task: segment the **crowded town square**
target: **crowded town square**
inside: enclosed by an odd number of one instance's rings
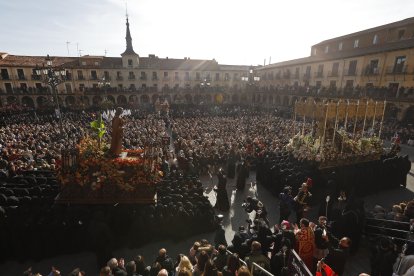
[[[79,0],[55,3],[44,0],[50,7],[51,18],[28,21],[35,11],[43,12],[38,5],[0,1],[0,10],[8,11],[0,21],[6,27],[0,55],[0,276],[51,276],[294,276],[414,276],[414,88],[414,17],[400,18],[408,13],[399,9],[400,16],[374,17],[367,3],[340,4],[344,14],[355,14],[354,26],[342,16],[331,22],[310,19],[308,28],[316,28],[298,42],[281,28],[266,42],[261,42],[264,26],[287,26],[285,14],[291,14],[292,4],[279,5],[267,0],[267,11],[232,1],[220,3],[214,0],[201,11],[192,1],[157,4],[153,1],[92,0],[87,3]],[[143,55],[150,43],[158,52],[181,55],[184,47],[189,54],[182,58],[160,57],[154,54]],[[388,0],[377,0],[375,9],[390,15]],[[306,57],[291,59],[301,53],[295,46],[308,43]],[[241,27],[231,34],[223,32],[230,23]],[[199,54],[211,51],[207,59],[194,59],[188,55]],[[261,64],[253,61],[267,53],[274,53]],[[240,4],[234,16],[222,13]],[[29,31],[21,29],[17,17],[27,23]],[[56,44],[58,40],[66,41],[63,52]],[[414,6],[411,2],[402,0],[407,10]],[[148,15],[156,9],[160,13],[157,18]],[[300,10],[296,17],[311,18]],[[288,23],[295,34],[299,25]],[[186,37],[179,35],[178,29],[186,30]],[[103,45],[105,55],[95,53]],[[280,16],[268,12],[277,8]],[[75,37],[83,42],[70,43]],[[15,25],[17,34],[9,33]],[[42,28],[45,33],[34,36]]]

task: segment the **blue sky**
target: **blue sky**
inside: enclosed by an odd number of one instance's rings
[[[408,0],[284,0],[258,0],[254,1],[240,0],[128,0],[128,11],[134,50],[141,56],[156,55],[160,57],[203,59],[215,59],[222,64],[263,64],[264,60],[275,62],[308,56],[312,45],[324,40],[414,16],[414,0]],[[70,56],[78,56],[77,45],[83,55],[105,55],[118,57],[125,49],[125,0],[0,0],[0,25],[2,29],[0,37],[0,52],[22,55],[68,55],[67,40]]]

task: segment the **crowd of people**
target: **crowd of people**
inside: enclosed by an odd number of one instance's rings
[[[380,160],[351,169],[321,171],[316,168],[315,163],[296,159],[285,148],[296,128],[310,131],[312,126],[281,117],[277,111],[233,106],[213,107],[209,106],[173,108],[168,116],[158,116],[149,111],[134,110],[125,118],[123,147],[129,149],[142,148],[149,144],[163,148],[158,157],[165,177],[157,186],[157,204],[145,206],[101,206],[93,207],[79,206],[71,207],[54,204],[54,200],[59,192],[59,186],[52,172],[58,167],[62,149],[75,147],[80,139],[90,134],[89,123],[98,118],[95,112],[64,112],[61,119],[52,114],[39,114],[31,111],[5,116],[0,123],[0,254],[0,258],[37,258],[74,252],[82,248],[94,250],[101,275],[156,275],[165,276],[178,274],[182,276],[201,275],[236,275],[250,272],[253,261],[276,275],[289,275],[289,268],[294,248],[312,273],[331,270],[342,276],[348,255],[357,251],[362,233],[365,210],[358,196],[367,194],[371,184],[378,182],[382,188],[404,186],[411,164],[407,157],[385,156]],[[246,199],[245,211],[255,212],[256,219],[241,227],[234,237],[228,249],[237,255],[225,253],[229,242],[224,239],[223,230],[211,204],[204,195],[199,175],[218,176],[216,209],[221,212],[229,211],[230,204],[226,189],[227,179],[236,179],[236,190],[244,190],[251,170],[256,170],[256,180],[280,198],[280,219],[276,227],[271,227],[264,204],[254,198]],[[191,234],[211,231],[217,227],[217,235],[213,245],[205,241],[194,244],[187,257],[180,255],[171,267],[165,267],[166,251],[160,250],[160,260],[144,271],[136,271],[142,264],[113,259],[109,260],[113,249],[127,245],[137,247],[148,241],[165,237],[184,238]],[[322,199],[318,222],[312,223],[308,217],[308,206],[317,204]],[[168,150],[163,141],[166,135],[172,135],[172,151]],[[404,213],[402,205],[392,209],[394,219]],[[181,262],[187,262],[185,272],[177,268]],[[321,191],[327,191],[321,196],[312,197],[313,192],[321,195]],[[240,260],[244,260],[248,268],[242,268]],[[36,250],[42,243],[46,244],[43,250]],[[29,244],[33,250],[22,250]],[[107,121],[107,133],[112,132]],[[358,178],[360,182],[347,186]],[[72,275],[82,275],[80,269]],[[253,275],[260,275],[259,271],[253,270]],[[51,275],[59,275],[56,268]],[[27,229],[36,229],[27,235]],[[295,219],[291,220],[291,213],[295,213]]]

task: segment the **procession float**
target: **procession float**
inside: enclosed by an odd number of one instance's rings
[[[357,101],[343,100],[335,102],[316,102],[312,100],[302,101],[296,101],[294,109],[294,122],[293,136],[290,140],[287,148],[297,160],[313,161],[317,163],[320,169],[343,166],[380,159],[383,152],[383,143],[381,139],[380,140],[386,104],[386,102],[381,102],[365,99]]]
[[[112,120],[112,134],[110,145],[107,139],[103,139],[106,131],[104,122],[100,114],[98,118],[90,124],[94,135],[84,137],[75,148],[63,150],[61,164],[58,170],[58,174],[62,187],[61,192],[56,202],[61,203],[86,204],[114,204],[118,203],[145,204],[154,203],[156,191],[155,187],[161,178],[160,164],[157,160],[157,148],[153,145],[146,145],[143,149],[122,149],[122,119],[115,116]]]

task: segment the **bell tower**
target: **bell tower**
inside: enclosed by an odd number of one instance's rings
[[[126,38],[125,36],[126,42],[126,50],[121,54],[122,58],[122,63],[124,68],[138,68],[139,66],[139,56],[138,54],[134,52],[132,44],[132,38],[130,32],[128,16],[127,14],[126,21]]]

